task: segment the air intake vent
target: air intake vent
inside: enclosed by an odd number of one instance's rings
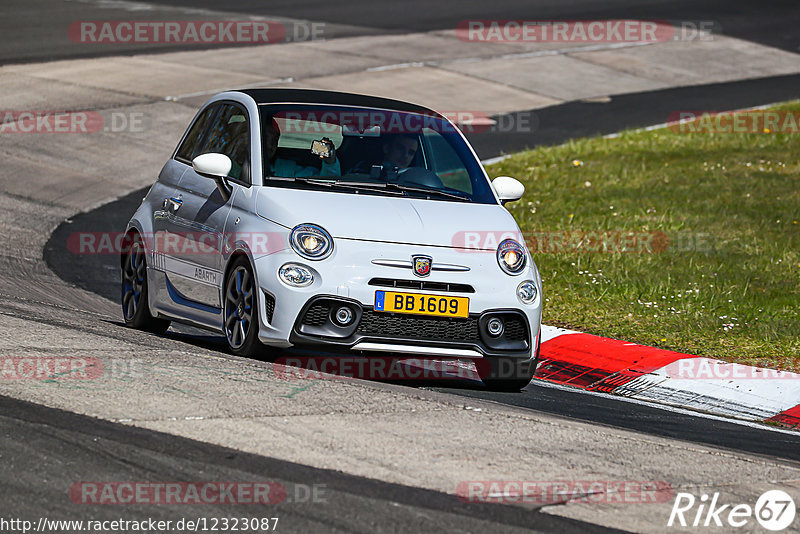
[[[328,322],[330,311],[329,303],[326,301],[313,304],[304,315],[302,322],[304,325],[313,326],[321,326]]]
[[[527,329],[522,317],[516,316],[506,316],[505,323],[505,336],[508,341],[527,341]]]
[[[359,334],[410,339],[426,339],[430,340],[472,342],[476,343],[480,341],[478,329],[478,320],[472,317],[464,319],[433,318],[375,312],[371,310],[365,310],[357,330]]]
[[[369,281],[369,285],[383,287],[402,289],[410,289],[430,291],[465,293],[475,293],[474,289],[471,285],[465,284],[439,282],[415,280],[407,280],[384,278],[374,278]]]
[[[270,324],[272,324],[274,314],[275,306],[275,298],[271,295],[265,292],[264,293],[265,306],[267,317],[267,319]]]

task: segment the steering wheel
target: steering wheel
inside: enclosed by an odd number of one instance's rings
[[[400,170],[398,174],[398,181],[410,184],[414,184],[437,189],[444,188],[444,185],[440,178],[433,172],[427,169],[419,167],[407,167],[407,168]]]

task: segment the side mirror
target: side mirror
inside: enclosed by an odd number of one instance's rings
[[[226,179],[230,172],[232,165],[232,161],[227,155],[219,153],[206,153],[198,156],[193,159],[192,164],[193,168],[197,174],[214,180],[223,198],[226,202],[229,200],[232,190]]]
[[[224,178],[228,176],[232,166],[232,161],[227,155],[219,153],[207,153],[197,156],[192,162],[193,168],[199,175],[211,178]]]
[[[496,178],[492,181],[492,185],[499,199],[503,205],[520,199],[524,193],[525,189],[524,185],[514,178],[506,176],[501,176]]]

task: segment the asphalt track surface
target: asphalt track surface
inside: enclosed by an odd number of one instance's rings
[[[233,0],[226,3],[226,9],[231,11],[314,19],[337,24],[347,24],[396,32],[425,31],[454,28],[460,21],[473,19],[580,20],[607,19],[644,19],[678,21],[713,21],[728,35],[773,46],[796,52],[800,49],[800,37],[797,31],[797,19],[786,14],[800,11],[796,2],[789,0],[732,0],[585,0],[575,1],[553,0],[496,0],[489,2],[482,0],[446,0],[433,3],[426,0],[386,1],[359,0],[348,2],[327,2],[323,0],[301,1],[260,2],[256,0]],[[153,0],[157,4],[175,6],[195,6],[199,3],[192,0]],[[200,2],[211,8],[215,2]]]
[[[486,391],[480,385],[448,383],[438,390],[601,424],[667,437],[800,462],[800,434],[793,435],[670,411],[662,408],[538,385],[534,382],[522,392],[509,394]],[[569,138],[613,132],[626,127],[647,125],[663,121],[668,109],[706,109],[702,106],[714,105],[718,109],[728,109],[793,98],[800,83],[800,75],[659,91],[615,97],[610,104],[570,103],[538,111],[541,130],[534,139],[546,144],[562,142]],[[114,301],[119,295],[118,258],[108,254],[84,256],[74,254],[65,247],[70,234],[77,232],[94,232],[123,231],[130,216],[138,206],[147,190],[141,189],[92,211],[74,216],[54,232],[45,248],[45,261],[62,279]],[[472,139],[483,158],[496,155],[498,146],[511,152],[531,143],[530,135],[495,133],[473,134]],[[194,341],[201,344],[224,351],[224,339],[205,336]],[[184,341],[194,342],[182,335]]]
[[[727,35],[795,52],[800,51],[800,34],[797,30],[800,8],[796,0],[588,0],[566,2],[562,0],[446,0],[432,3],[427,0],[358,0],[346,2],[323,0],[280,1],[232,0],[222,3],[210,0],[152,0],[148,2],[81,0],[67,2],[59,0],[4,0],[0,20],[0,64],[112,55],[208,48],[216,46],[117,43],[113,44],[89,44],[70,41],[67,28],[75,21],[147,20],[156,21],[181,20],[235,20],[247,16],[282,17],[329,23],[324,29],[324,37],[329,39],[344,36],[454,29],[460,21],[473,19],[486,20],[500,19],[553,20],[632,19],[665,20],[674,23],[707,21]]]
[[[697,86],[672,88],[648,92],[612,96],[608,102],[577,101],[535,110],[512,113],[502,117],[494,117],[498,122],[494,129],[486,132],[465,133],[481,159],[486,159],[502,154],[511,153],[536,146],[560,144],[569,139],[611,134],[629,128],[639,128],[673,121],[675,110],[704,110],[725,111],[746,108],[795,99],[800,95],[800,75],[787,75]],[[528,120],[535,126],[532,133],[521,131],[503,131],[503,124],[527,124],[521,121]]]
[[[0,480],[0,500],[3,504],[3,514],[35,523],[43,516],[49,519],[135,520],[176,521],[182,518],[278,518],[277,531],[292,532],[521,532],[566,533],[623,532],[516,506],[485,503],[466,503],[448,494],[383,482],[255,455],[174,436],[113,423],[0,396]],[[285,490],[286,500],[276,504],[152,504],[102,505],[73,502],[67,493],[77,479],[87,483],[86,473],[91,473],[95,481],[118,480],[241,482],[268,482],[280,484]]]

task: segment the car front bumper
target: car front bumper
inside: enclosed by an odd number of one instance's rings
[[[259,295],[260,321],[259,338],[262,343],[273,346],[314,346],[343,351],[386,352],[447,357],[503,357],[525,359],[534,358],[541,317],[541,281],[532,261],[518,276],[509,276],[500,269],[492,252],[401,244],[373,243],[337,238],[333,255],[321,261],[305,261],[289,248],[255,259],[256,274],[261,290]],[[469,316],[465,318],[446,318],[418,315],[380,312],[374,309],[375,291],[397,291],[405,293],[469,297]],[[407,260],[416,253],[434,257],[434,265],[460,266],[469,270],[451,271],[433,271],[426,277],[417,277],[411,269],[384,265],[385,260]],[[279,278],[279,269],[287,263],[301,264],[312,272],[315,281],[306,287],[292,287]],[[533,303],[524,305],[517,296],[517,285],[526,280],[533,280],[539,291]],[[331,317],[340,306],[349,306],[355,314],[353,323],[343,328]],[[505,326],[503,335],[495,337],[488,335],[486,324],[490,317],[500,317]],[[407,287],[422,282],[426,285],[421,288]],[[397,287],[387,286],[393,281],[401,285]]]

